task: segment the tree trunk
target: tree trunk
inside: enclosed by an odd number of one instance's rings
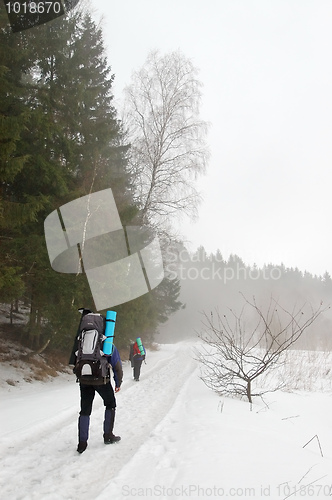
[[[40,328],[40,312],[36,303],[35,302],[33,293],[31,294],[31,298],[30,313],[28,333],[29,337],[29,344],[32,349],[37,348],[37,350],[39,346]]]
[[[247,380],[247,384],[246,393],[249,403],[252,403],[251,385],[251,380]]]

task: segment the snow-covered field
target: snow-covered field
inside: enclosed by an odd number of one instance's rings
[[[3,363],[0,367],[0,388],[1,402],[0,425],[0,484],[1,498],[8,500],[111,500],[143,498],[177,499],[232,498],[245,499],[332,498],[332,391],[324,383],[324,392],[275,392],[255,401],[252,407],[245,401],[219,397],[207,388],[199,378],[199,368],[192,354],[192,344],[183,342],[171,345],[161,345],[158,351],[149,352],[139,383],[133,382],[129,362],[124,363],[124,383],[117,397],[117,414],[115,432],[123,437],[119,444],[104,446],[102,438],[103,409],[101,399],[96,397],[91,422],[89,446],[81,456],[77,452],[77,419],[79,407],[79,389],[72,374],[63,374],[52,381],[27,383],[22,380],[15,387],[3,381],[16,378]],[[308,371],[303,377],[311,376]]]

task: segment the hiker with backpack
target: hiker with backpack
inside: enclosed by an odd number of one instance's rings
[[[133,376],[135,381],[139,381],[141,366],[144,359],[145,362],[146,352],[145,348],[143,345],[140,337],[138,337],[135,342],[131,344],[130,349],[129,359],[131,362],[131,366],[133,369]]]
[[[105,338],[104,334],[106,321],[104,317],[98,313],[94,313],[88,309],[79,309],[82,315],[78,330],[69,362],[70,365],[74,365],[74,372],[80,385],[80,412],[78,420],[78,443],[77,452],[82,453],[86,450],[88,442],[90,419],[94,397],[96,392],[100,395],[103,400],[105,408],[103,426],[103,436],[105,444],[111,444],[120,441],[120,436],[113,435],[113,430],[115,418],[116,402],[114,392],[119,392],[122,383],[123,373],[121,359],[118,351],[113,343],[110,355],[105,355],[102,350]],[[110,380],[110,368],[112,368],[115,384],[114,391]]]

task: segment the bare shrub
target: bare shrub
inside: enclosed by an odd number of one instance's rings
[[[251,302],[244,297],[245,303],[239,315],[231,309],[228,314],[221,315],[217,312],[217,318],[213,319],[213,314],[205,314],[204,331],[200,336],[204,344],[196,350],[197,359],[202,363],[202,373],[201,377],[205,384],[220,395],[245,396],[251,404],[253,396],[261,396],[267,392],[278,389],[284,384],[280,378],[274,387],[256,387],[253,391],[253,384],[259,377],[262,381],[262,375],[281,365],[281,361],[285,361],[284,356],[287,350],[293,347],[303,333],[327,308],[322,309],[322,304],[316,309],[305,305],[298,308],[294,307],[291,312],[282,307],[279,302],[271,298],[266,310],[257,305],[255,298]]]

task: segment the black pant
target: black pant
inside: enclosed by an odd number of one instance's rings
[[[96,391],[102,398],[106,409],[111,409],[116,408],[116,402],[114,392],[112,386],[110,382],[106,383],[107,384],[97,386],[80,384],[81,400],[81,408],[80,415],[90,416],[92,411],[92,406],[94,398]]]
[[[136,359],[134,356],[134,362],[133,360],[134,365],[133,374],[135,379],[139,379],[140,375],[141,366],[143,361],[142,359]]]

